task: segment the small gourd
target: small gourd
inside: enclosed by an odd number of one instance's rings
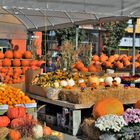
[[[43,127],[40,125],[39,124],[35,125],[32,129],[34,138],[37,138],[35,139],[43,137]]]

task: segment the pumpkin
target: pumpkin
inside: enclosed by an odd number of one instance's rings
[[[17,59],[21,59],[22,57],[22,53],[19,51],[14,51],[13,56],[13,57]]]
[[[50,127],[45,126],[44,128],[43,126],[43,134],[46,136],[48,136],[52,134],[52,131]]]
[[[80,69],[84,67],[84,65],[81,61],[77,61],[76,63],[76,67],[78,70],[82,70]]]
[[[64,87],[68,86],[68,82],[66,80],[62,80],[61,82],[60,80],[60,84],[63,88]]]
[[[22,60],[21,62],[22,66],[29,66],[30,62],[29,60]]]
[[[0,116],[0,127],[5,127],[9,125],[10,121],[10,119],[6,116]]]
[[[115,57],[112,55],[111,55],[108,60],[111,64],[112,63],[115,61]]]
[[[12,66],[19,67],[21,65],[20,60],[21,59],[14,59],[12,63],[14,65]]]
[[[112,68],[112,66],[111,62],[107,61],[103,63],[106,63],[104,64],[106,68]]]
[[[2,61],[0,61],[0,67],[2,67]]]
[[[11,65],[11,60],[7,58],[5,58],[2,63],[2,66],[5,67],[10,67]]]
[[[44,137],[43,136],[43,127],[40,125],[39,124],[35,125],[32,129],[33,133],[33,137],[37,139],[38,138]]]
[[[33,66],[37,66],[38,64],[38,60],[32,60],[30,64],[31,68]]]
[[[99,85],[99,78],[95,76],[89,76],[89,79],[88,77],[90,85],[94,83],[97,85]]]
[[[3,59],[4,57],[3,51],[2,53],[0,50],[0,59]]]
[[[13,52],[11,50],[7,50],[5,53],[5,58],[7,58],[12,59],[13,57]]]
[[[123,62],[122,64],[119,60],[116,64],[116,65],[118,69],[122,69],[124,67]]]
[[[20,132],[17,130],[10,130],[9,135],[9,139],[12,140],[20,140],[21,136]]]
[[[108,59],[108,57],[104,54],[103,53],[100,57],[100,61],[103,62],[107,61]]]
[[[15,69],[14,67],[14,73],[18,75],[20,75],[22,72],[21,68],[16,67]]]
[[[118,83],[116,84],[121,84],[121,78],[119,77],[115,77],[114,80]]]
[[[139,62],[135,62],[135,66],[137,69],[140,65],[140,63]]]
[[[97,72],[97,68],[93,65],[92,64],[88,66],[89,73],[90,72]]]
[[[68,86],[73,87],[75,84],[75,82],[72,78],[67,80]]]
[[[32,66],[31,69],[33,70],[35,70],[39,67],[35,66]]]
[[[111,86],[113,81],[113,78],[111,77],[106,77],[104,82],[106,83],[104,84]]]
[[[20,118],[25,116],[26,114],[26,109],[23,107],[15,107],[13,108],[8,108],[7,116],[11,119]]]
[[[140,100],[138,100],[135,104],[135,108],[136,108],[140,109]]]
[[[129,66],[131,64],[129,60],[125,60],[124,63],[125,66]]]
[[[93,115],[96,120],[98,117],[99,117],[110,114],[118,115],[122,115],[124,112],[124,108],[122,102],[115,98],[113,98],[107,97],[109,98],[105,98],[97,102],[93,108]]]
[[[24,58],[29,59],[33,58],[32,57],[32,55],[31,51],[25,51],[24,56]]]
[[[81,72],[88,72],[88,68],[84,67],[82,67],[81,70]]]
[[[30,68],[28,67],[22,67],[22,74],[26,74],[24,73]]]
[[[99,56],[97,55],[93,55],[92,60],[93,61],[99,61]]]

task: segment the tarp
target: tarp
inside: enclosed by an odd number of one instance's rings
[[[89,24],[89,23],[93,24],[100,20],[100,19],[104,18],[104,20],[109,17],[112,17],[112,19],[115,19],[119,17],[139,17],[140,15],[140,1],[138,0],[9,0],[0,0],[0,5],[7,11],[18,18],[19,20],[23,22],[27,29],[42,30],[44,30],[44,26],[47,26],[49,30],[50,29],[62,28],[75,25],[84,24]]]

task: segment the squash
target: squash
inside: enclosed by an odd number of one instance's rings
[[[118,83],[116,84],[121,84],[121,78],[119,77],[115,77],[114,80]]]
[[[11,119],[20,118],[25,116],[26,114],[26,109],[24,107],[20,106],[21,107],[8,108],[7,116]]]
[[[106,83],[104,84],[111,86],[113,81],[113,78],[111,77],[106,77],[104,82]]]
[[[26,51],[24,54],[24,58],[29,59],[33,58],[32,57],[32,55],[31,51]]]
[[[21,59],[22,57],[22,53],[19,51],[14,51],[13,56],[13,57],[17,59]]]
[[[76,63],[76,67],[78,70],[82,70],[80,69],[84,67],[84,65],[81,61],[77,61]]]
[[[119,100],[115,98],[108,97],[106,98],[105,98],[97,102],[93,108],[93,115],[96,120],[98,117],[99,117],[110,114],[121,115],[124,113],[124,109],[123,104]]]
[[[5,67],[10,67],[11,65],[11,60],[7,58],[5,58],[2,63],[2,66]]]
[[[91,63],[88,67],[89,72],[97,72],[97,68],[92,64]]]
[[[82,67],[80,71],[83,72],[88,72],[88,68],[84,67]]]
[[[99,83],[99,78],[95,76],[89,76],[89,78],[88,79],[90,84],[91,84],[95,83],[98,87]]]
[[[136,108],[140,109],[140,100],[138,100],[135,104],[135,108]]]
[[[21,136],[20,132],[16,130],[10,130],[9,135],[9,139],[12,140],[20,140]]]
[[[5,127],[9,125],[10,121],[10,119],[6,116],[0,116],[0,127]]]
[[[14,59],[12,63],[14,65],[12,66],[19,67],[20,67],[21,63],[20,64],[20,59]]]
[[[43,137],[43,127],[40,125],[39,124],[35,125],[32,129],[33,133],[33,137],[35,138],[39,138]]]
[[[13,57],[13,52],[11,50],[7,50],[5,53],[5,58],[7,58],[12,59]]]

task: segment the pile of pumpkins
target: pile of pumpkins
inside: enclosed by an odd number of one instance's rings
[[[49,137],[49,140],[51,140],[51,136],[56,136],[56,139],[59,134],[60,133],[53,132],[50,127],[46,126],[47,125],[43,126],[35,119],[33,119],[33,116],[27,113],[25,108],[21,106],[17,107],[11,108],[9,108],[6,114],[7,115],[0,116],[0,138],[6,139],[7,138],[11,140],[18,140],[22,139],[22,138],[27,140],[28,139],[36,140],[45,137]]]
[[[1,52],[0,53],[0,69],[1,75],[3,78],[4,79],[3,82],[7,84],[12,84],[19,83],[25,81],[25,71],[29,69],[35,70],[36,69],[41,66],[41,65],[43,62],[44,61],[32,60],[33,56],[31,52],[30,51],[26,51],[23,53],[20,51],[15,51],[7,50],[5,53]]]
[[[83,63],[80,60],[78,61],[74,64],[72,66],[73,71],[78,71],[76,70],[83,72],[99,72],[103,69],[106,68],[104,69],[110,68],[117,69],[115,68],[119,69],[130,68],[132,67],[132,56],[128,56],[125,54],[117,55],[119,54],[112,55],[108,57],[107,55],[103,54],[101,56],[95,55],[92,56],[91,62],[89,66],[87,67],[85,67]],[[135,66],[138,70],[140,67],[140,54],[137,54],[135,57]]]

